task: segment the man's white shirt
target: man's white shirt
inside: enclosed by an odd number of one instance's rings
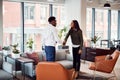
[[[58,43],[62,43],[62,42],[58,36],[57,30],[56,27],[55,27],[50,24],[45,28],[44,34],[43,32],[44,36],[42,38],[42,44],[46,46],[55,46],[57,42]]]

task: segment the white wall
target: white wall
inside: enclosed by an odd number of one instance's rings
[[[2,11],[3,8],[2,3],[3,5],[2,0],[0,0],[0,46],[4,45],[2,44],[3,42],[3,9]]]
[[[80,27],[83,31],[83,33],[86,37],[86,0],[65,0],[65,9],[66,13],[65,14],[66,16],[65,17],[67,21],[66,20],[66,24],[70,24],[73,19],[76,19],[79,23]]]
[[[65,0],[65,6],[66,16],[65,16],[68,24],[69,22],[70,24],[71,20],[75,19],[79,21],[80,21],[80,0]]]
[[[78,21],[81,29],[82,29],[83,33],[83,36],[86,36],[86,0],[65,0],[65,12],[66,10],[65,15],[66,21],[66,25],[70,24],[73,19],[74,21],[74,19]],[[71,45],[71,39],[68,39],[67,44]],[[70,53],[72,53],[72,48],[73,47],[69,46],[70,47],[69,51],[70,49]]]

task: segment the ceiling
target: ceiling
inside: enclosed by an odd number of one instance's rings
[[[23,2],[40,2],[53,3],[57,3],[62,4],[66,1],[64,0],[3,0],[6,1],[10,1]]]
[[[110,9],[117,9],[118,10],[119,9],[120,11],[120,0],[86,0],[87,2],[87,7],[97,8],[95,7],[100,8],[105,8],[103,7],[106,2],[110,3],[111,7]],[[13,1],[26,2],[34,2],[32,1],[36,2],[34,1],[38,2],[42,2],[51,3],[55,3],[64,4],[65,2],[65,0],[3,0],[6,1]]]
[[[118,10],[119,9],[120,11],[120,0],[87,0],[87,5],[88,7],[92,7],[96,8],[94,7],[101,8],[105,8],[103,7],[105,3],[110,3],[111,7],[111,9],[117,9]]]

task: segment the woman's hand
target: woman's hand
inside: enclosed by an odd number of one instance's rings
[[[79,54],[83,53],[82,52],[81,48],[78,53]]]

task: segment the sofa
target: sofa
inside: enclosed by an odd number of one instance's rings
[[[60,49],[62,50],[57,50],[56,53],[56,61],[54,62],[60,63],[60,64],[64,66],[62,67],[65,67],[67,69],[71,69],[73,66],[72,59],[73,61],[72,56],[73,55],[69,54],[70,53],[66,50],[64,50]],[[25,74],[31,77],[34,77],[35,75],[35,71],[36,65],[33,64],[35,63],[26,63],[25,66]],[[44,62],[45,60],[44,59],[45,53],[43,52],[38,52],[40,62]],[[24,54],[24,56],[25,56],[25,55]]]
[[[12,65],[10,63],[3,61],[3,55],[1,51],[0,53],[0,80],[13,80],[13,75],[12,73],[13,69],[12,71]]]

